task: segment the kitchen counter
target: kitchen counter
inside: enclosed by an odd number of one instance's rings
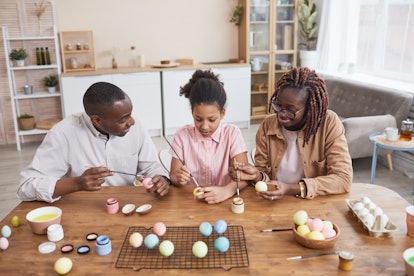
[[[250,64],[246,63],[241,63],[219,62],[206,62],[204,63],[199,63],[195,65],[181,65],[173,67],[155,67],[151,65],[147,65],[146,67],[142,68],[120,67],[115,69],[111,68],[99,68],[94,71],[88,71],[70,72],[62,73],[62,77],[77,76],[93,76],[97,75],[120,74],[130,73],[153,72],[171,71],[184,70],[191,70],[215,68],[236,68],[250,66]]]

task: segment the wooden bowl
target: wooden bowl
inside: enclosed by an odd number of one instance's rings
[[[308,248],[317,249],[321,249],[333,247],[340,235],[340,231],[339,227],[335,224],[333,224],[333,228],[336,232],[336,236],[333,237],[328,239],[322,240],[312,240],[300,235],[297,231],[297,225],[295,224],[292,231],[296,241],[303,246]]]
[[[44,207],[36,208],[27,213],[26,218],[31,229],[34,234],[46,234],[48,226],[55,224],[60,224],[61,221],[62,211],[60,208],[52,206],[46,206]]]

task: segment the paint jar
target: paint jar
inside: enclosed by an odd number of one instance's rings
[[[116,214],[119,210],[119,203],[116,198],[108,198],[106,204],[106,212],[109,214]]]
[[[96,242],[96,252],[97,254],[102,256],[111,253],[112,250],[111,241],[108,236],[104,235],[97,237]]]
[[[348,271],[352,270],[354,258],[354,254],[350,253],[352,252],[345,251],[341,251],[339,254],[339,266],[338,264],[339,269],[346,271]]]
[[[233,213],[235,213],[239,214],[244,213],[244,202],[242,198],[240,197],[235,197],[232,202],[231,209]]]
[[[48,240],[52,242],[56,242],[62,240],[64,237],[64,233],[62,225],[58,224],[53,224],[47,227],[47,234]]]

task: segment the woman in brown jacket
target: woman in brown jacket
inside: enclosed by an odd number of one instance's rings
[[[314,71],[307,68],[293,68],[281,77],[271,98],[269,109],[273,109],[275,113],[267,116],[261,124],[256,135],[256,142],[255,165],[237,163],[231,170],[232,177],[236,178],[236,172],[239,179],[253,182],[264,181],[275,188],[259,193],[263,198],[270,200],[280,199],[285,195],[293,195],[303,198],[311,199],[319,195],[334,194],[349,192],[353,175],[352,162],[349,154],[343,126],[336,113],[328,109],[328,95],[324,81]]]

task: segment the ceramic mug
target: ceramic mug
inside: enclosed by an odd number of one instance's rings
[[[393,127],[387,127],[385,130],[386,135],[386,139],[389,141],[397,141],[398,137],[398,129]]]

